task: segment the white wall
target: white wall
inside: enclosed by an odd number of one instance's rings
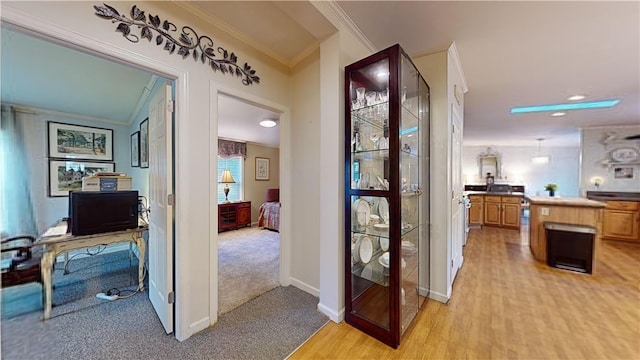
[[[320,207],[321,201],[319,191],[311,191],[318,188],[321,180],[319,167],[321,146],[320,139],[320,78],[319,74],[320,68],[319,51],[311,55],[294,69],[292,76],[292,102],[295,106],[292,113],[292,139],[293,147],[299,149],[292,154],[292,167],[297,170],[293,173],[293,193],[305,195],[292,198],[292,222],[297,225],[293,228],[292,238],[291,279],[293,284],[310,292],[316,296],[320,295],[320,229]]]
[[[68,215],[68,197],[49,197],[49,162],[47,144],[47,121],[111,129],[113,129],[113,139],[114,143],[113,150],[115,170],[126,172],[130,171],[129,150],[129,140],[128,127],[121,125],[116,125],[111,122],[84,119],[76,114],[67,114],[57,113],[53,115],[43,111],[26,109],[22,111],[17,111],[16,118],[23,123],[24,129],[26,158],[27,158],[30,183],[30,189],[34,207],[35,217],[38,233],[42,233],[49,227]]]
[[[583,129],[581,133],[582,151],[581,150],[582,160],[580,183],[582,193],[586,195],[586,191],[609,191],[632,192],[640,192],[640,159],[624,164],[615,164],[607,165],[605,163],[611,160],[611,151],[623,148],[631,149],[635,150],[637,154],[640,154],[640,140],[624,140],[624,137],[632,135],[640,134],[640,126],[611,126],[613,127],[591,128]],[[631,168],[633,173],[633,178],[615,178],[615,168]],[[603,181],[599,189],[595,187],[592,181],[593,177],[600,177]],[[605,141],[606,137],[610,140]]]
[[[544,190],[544,186],[549,183],[555,183],[559,186],[555,196],[570,197],[579,197],[580,147],[548,147],[541,145],[539,153],[550,156],[550,162],[546,164],[535,164],[531,163],[531,157],[538,155],[538,147],[495,146],[491,145],[491,149],[501,155],[501,178],[496,179],[496,183],[504,183],[512,185],[525,185],[525,194],[533,196],[545,196],[549,195]],[[485,178],[480,176],[478,161],[478,155],[487,151],[487,146],[464,146],[463,151],[463,174],[465,178],[465,184],[485,184]]]
[[[211,121],[210,80],[228,88],[237,89],[279,104],[290,104],[289,76],[284,69],[243,43],[172,2],[138,2],[124,1],[111,4],[124,14],[128,14],[133,5],[149,14],[157,15],[172,22],[178,26],[189,25],[200,34],[211,36],[217,45],[235,52],[240,63],[248,62],[261,78],[260,85],[244,86],[238,77],[213,72],[209,66],[168,52],[150,42],[131,43],[115,31],[115,24],[94,15],[93,4],[85,2],[35,2],[3,1],[1,5],[3,19],[37,32],[41,32],[61,40],[146,68],[152,68],[169,77],[176,78],[177,102],[175,135],[176,209],[176,236],[175,263],[177,268],[176,283],[176,338],[184,339],[209,326],[215,317],[210,308],[210,290],[211,278],[217,276],[217,267],[210,267],[211,258],[217,256],[217,234],[211,233],[209,224],[218,207],[212,193],[214,184],[210,181],[210,157],[216,153],[217,142],[211,136],[210,126],[215,126],[215,121]],[[128,148],[129,133],[128,129],[123,135]],[[308,191],[303,194],[294,194],[293,197],[304,197]],[[125,162],[130,160],[127,153]]]

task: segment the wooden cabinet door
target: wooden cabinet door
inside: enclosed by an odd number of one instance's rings
[[[602,233],[603,237],[617,238],[627,240],[638,241],[639,228],[637,211],[613,210],[608,209],[604,211],[603,224],[603,231]]]
[[[500,212],[501,203],[499,202],[485,201],[484,206],[484,225],[499,226],[501,225],[501,219]]]
[[[516,228],[520,227],[520,203],[502,203],[502,225],[505,227]]]
[[[218,207],[219,214],[218,215],[218,231],[220,231],[237,228],[237,222],[236,205],[232,203],[227,204],[219,204]]]
[[[471,206],[469,210],[469,224],[472,225],[482,225],[483,223],[483,203],[481,202],[479,203],[471,203]]]
[[[250,202],[246,202],[238,205],[237,210],[237,225],[238,227],[251,225],[251,204]]]

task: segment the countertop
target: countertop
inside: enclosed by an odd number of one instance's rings
[[[514,196],[523,197],[525,193],[519,192],[497,192],[477,191],[465,191],[464,190],[463,195],[480,195],[501,196]]]
[[[614,201],[612,200],[621,201],[631,201],[640,202],[640,193],[636,192],[614,192],[608,191],[610,192],[604,191],[587,191],[586,197],[589,199],[600,201]]]
[[[543,197],[527,196],[526,198],[531,205],[541,205],[560,206],[583,207],[587,207],[604,208],[606,204],[604,202],[592,200],[585,198],[575,198],[553,197]]]

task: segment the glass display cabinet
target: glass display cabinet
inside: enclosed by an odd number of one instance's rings
[[[345,211],[345,290],[346,322],[394,348],[398,346],[402,337],[423,304],[429,291],[429,87],[409,58],[398,44],[345,67],[345,178],[346,182]]]

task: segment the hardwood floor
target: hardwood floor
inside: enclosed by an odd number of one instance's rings
[[[615,242],[603,242],[599,255],[598,274],[593,276],[557,269],[535,261],[530,253],[526,236],[522,237],[518,231],[495,228],[471,229],[464,252],[465,262],[454,283],[453,297],[447,306],[432,299],[428,301],[403,339],[399,348],[395,350],[344,323],[337,324],[330,322],[292,355],[290,359],[574,359],[640,359],[640,246]]]

